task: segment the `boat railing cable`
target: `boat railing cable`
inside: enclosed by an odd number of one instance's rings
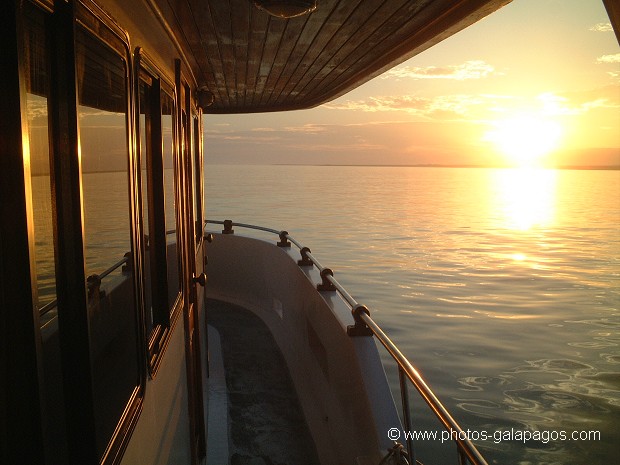
[[[473,465],[487,465],[486,461],[469,438],[465,431],[461,428],[424,380],[417,370],[402,353],[395,344],[372,318],[367,307],[357,302],[336,279],[332,270],[322,265],[311,252],[309,248],[304,246],[296,240],[287,232],[244,223],[234,223],[230,220],[219,221],[206,219],[205,224],[216,224],[225,226],[221,234],[234,234],[233,226],[276,234],[281,240],[276,244],[281,247],[290,247],[292,242],[300,251],[301,258],[298,262],[299,266],[315,266],[320,274],[322,282],[317,285],[317,291],[337,291],[350,307],[354,320],[354,325],[350,325],[347,329],[347,334],[352,337],[363,336],[375,336],[391,356],[398,366],[403,422],[407,433],[406,438],[408,457],[411,464],[416,463],[413,447],[411,431],[411,418],[410,414],[407,379],[409,380],[431,410],[450,434],[450,438],[456,443],[459,465],[469,463]]]

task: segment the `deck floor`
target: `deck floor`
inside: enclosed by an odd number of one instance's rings
[[[230,465],[319,465],[316,448],[310,434],[284,359],[274,339],[265,324],[251,312],[240,307],[214,300],[207,300],[207,316],[209,325],[215,327],[220,335],[228,401],[229,441]]]

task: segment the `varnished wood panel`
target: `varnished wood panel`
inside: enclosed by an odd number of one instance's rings
[[[214,104],[205,111],[213,113],[236,113],[287,110],[313,107],[337,97],[474,22],[511,0],[319,0],[317,10],[308,15],[287,20],[271,17],[248,0],[155,0],[193,66],[198,85],[207,87],[215,96]]]

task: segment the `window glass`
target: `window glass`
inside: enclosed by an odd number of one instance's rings
[[[37,288],[37,306],[43,314],[48,313],[42,320],[47,322],[55,313],[56,292],[54,235],[53,220],[51,167],[48,130],[48,96],[49,92],[48,65],[45,50],[46,44],[45,39],[44,16],[40,14],[34,14],[34,7],[25,24],[24,50],[26,58],[26,100],[27,110],[33,213],[35,254],[35,268]]]
[[[195,229],[196,243],[198,246],[203,233],[202,208],[202,179],[200,178],[201,168],[201,144],[200,127],[198,117],[196,114],[193,118],[193,133],[194,137],[192,170],[193,196],[193,206]]]
[[[76,58],[78,81],[78,114],[79,122],[84,225],[85,273],[87,278],[91,357],[93,370],[94,397],[98,452],[103,453],[125,408],[139,383],[138,346],[137,339],[138,335],[135,308],[131,229],[131,211],[129,187],[130,174],[127,135],[127,65],[126,60],[78,26],[76,33]]]
[[[152,187],[152,181],[149,173],[152,169],[152,144],[151,140],[152,114],[151,108],[152,90],[152,81],[148,76],[140,77],[139,86],[139,132],[140,174],[142,205],[142,225],[144,256],[143,276],[144,288],[144,298],[147,334],[152,331],[154,324],[154,316],[152,290],[152,275],[151,268],[156,264],[155,249],[155,238],[151,229],[150,220],[152,205],[152,197],[148,194]]]
[[[26,87],[26,113],[28,125],[29,158],[31,182],[34,253],[35,268],[32,274],[36,281],[36,293],[34,302],[40,313],[41,370],[42,380],[41,399],[45,413],[43,419],[45,454],[50,463],[64,463],[68,461],[67,452],[66,431],[62,385],[56,297],[55,261],[56,256],[54,219],[55,215],[54,200],[54,176],[51,157],[49,128],[51,124],[49,107],[50,83],[48,46],[46,26],[47,14],[28,2],[23,3],[23,42],[24,72]]]
[[[178,232],[176,224],[178,215],[177,210],[178,209],[176,196],[177,186],[175,180],[175,174],[177,170],[174,153],[173,131],[174,125],[174,100],[167,92],[161,91],[161,113],[162,117],[163,159],[165,216],[167,253],[168,303],[171,311],[180,293],[178,242]]]

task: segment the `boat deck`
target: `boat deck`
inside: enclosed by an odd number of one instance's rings
[[[211,352],[209,390],[209,442],[208,463],[224,463],[228,454],[228,463],[232,465],[252,465],[319,464],[319,459],[284,359],[275,341],[265,324],[250,311],[237,306],[209,299],[207,303],[207,312],[210,329],[209,342]],[[227,402],[227,413],[221,406]],[[222,444],[228,437],[228,445]]]

